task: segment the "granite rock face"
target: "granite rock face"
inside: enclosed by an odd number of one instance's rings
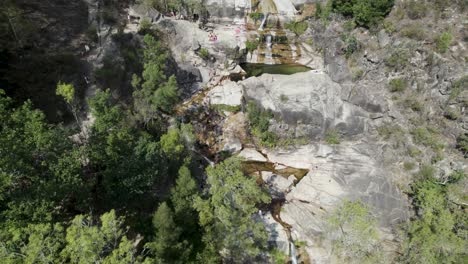
[[[211,105],[220,105],[237,106],[241,105],[242,101],[242,87],[234,82],[230,81],[215,87],[208,93],[208,97]]]
[[[326,232],[327,216],[345,199],[354,200],[359,199],[370,206],[373,213],[379,221],[379,229],[385,241],[391,243],[393,236],[391,230],[395,225],[404,221],[409,217],[408,213],[409,204],[404,194],[396,187],[388,170],[382,164],[382,146],[369,143],[350,143],[333,146],[321,144],[306,145],[290,151],[282,150],[271,151],[266,153],[269,161],[299,168],[306,168],[311,170],[296,186],[289,187],[285,193],[286,202],[281,211],[282,220],[292,226],[291,232],[293,239],[307,242],[306,250],[314,263],[330,263],[330,250],[328,241],[319,239]],[[275,191],[282,191],[278,188],[271,188]]]
[[[265,74],[259,77],[249,78],[241,83],[244,87],[244,94],[247,100],[255,100],[265,108],[271,110],[279,116],[281,121],[273,126],[274,131],[281,135],[293,135],[297,137],[322,138],[328,129],[335,129],[345,136],[354,136],[364,132],[373,115],[367,111],[369,104],[376,107],[371,107],[374,112],[382,112],[386,110],[384,103],[367,97],[362,97],[354,104],[342,98],[344,90],[339,84],[334,82],[327,74],[317,71],[310,71],[291,75],[273,75]]]

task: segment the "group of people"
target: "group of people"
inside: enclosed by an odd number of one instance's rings
[[[217,41],[217,35],[212,32],[209,32],[208,37],[210,41]]]

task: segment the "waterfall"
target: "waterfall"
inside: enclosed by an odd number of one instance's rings
[[[291,240],[290,243],[290,253],[292,264],[297,264],[296,250],[294,243]]]
[[[266,13],[264,16],[264,17],[261,23],[259,28],[258,29],[259,31],[263,31],[264,29],[264,27],[269,15],[269,13]]]
[[[266,38],[266,44],[268,49],[271,49],[272,45],[272,37],[271,35],[267,35]]]

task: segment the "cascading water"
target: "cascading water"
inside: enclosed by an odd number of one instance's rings
[[[297,264],[296,250],[294,243],[291,240],[290,243],[290,255],[292,264]]]
[[[264,29],[264,27],[269,15],[269,13],[266,13],[264,16],[264,17],[261,23],[259,29],[258,27],[258,31],[263,31]]]
[[[272,37],[271,35],[267,35],[266,38],[266,45],[268,49],[271,49],[272,45]]]
[[[274,60],[272,51],[271,46],[272,46],[271,39],[271,35],[267,35],[265,39],[265,44],[266,48],[264,50],[265,57],[264,59],[264,63],[267,64],[275,64],[275,60]]]

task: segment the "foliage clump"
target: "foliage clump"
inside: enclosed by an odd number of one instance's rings
[[[250,124],[251,132],[259,141],[262,146],[271,147],[275,147],[277,144],[279,139],[277,135],[269,130],[270,126],[270,120],[274,117],[272,112],[264,109],[259,105],[253,101],[250,101],[247,106],[247,114]]]
[[[205,48],[201,48],[198,52],[198,54],[201,58],[205,60],[209,59],[210,55],[208,50]]]
[[[328,144],[332,145],[336,145],[340,143],[340,136],[339,132],[335,129],[329,129],[331,130],[327,130],[325,134],[325,140]]]
[[[307,21],[303,21],[297,22],[293,21],[285,24],[285,28],[291,30],[297,36],[299,36],[305,33],[308,28],[308,24]]]
[[[200,217],[200,223],[206,230],[203,240],[209,245],[202,254],[207,259],[213,259],[208,263],[219,263],[216,259],[217,252],[221,252],[222,257],[226,262],[251,263],[266,249],[267,234],[264,225],[260,222],[255,220],[252,216],[258,212],[257,205],[269,203],[270,199],[269,195],[257,185],[255,178],[245,176],[241,167],[241,160],[234,158],[230,158],[215,166],[207,168],[207,182],[210,187],[208,191],[210,196],[205,199],[198,198],[195,203],[195,207],[199,213]]]
[[[349,201],[345,200],[339,207],[334,210],[328,218],[328,235],[331,240],[334,254],[344,263],[380,263],[383,259],[383,254],[382,243],[378,233],[376,218],[373,217],[368,207],[360,201]]]
[[[446,53],[451,44],[453,39],[452,35],[450,32],[446,31],[447,32],[444,32],[436,38],[436,42],[437,50],[441,53]]]
[[[462,186],[466,176],[463,172],[459,171],[454,172],[444,179],[435,179],[433,169],[428,168],[422,170],[417,176],[417,181],[411,185],[411,195],[413,199],[413,204],[417,210],[417,217],[413,219],[405,229],[406,237],[402,247],[403,254],[402,259],[405,263],[463,263],[466,258],[468,243],[466,239],[466,215],[462,205],[467,202],[467,196],[462,190]]]
[[[352,17],[355,21],[357,25],[368,28],[377,25],[391,10],[394,4],[394,0],[331,0],[331,5],[334,12],[341,14],[346,17]]]
[[[405,9],[409,18],[414,19],[419,19],[425,17],[428,11],[428,8],[425,2],[426,1],[411,0],[407,2],[405,6]]]
[[[389,84],[391,93],[392,92],[400,92],[404,91],[407,87],[407,83],[405,79],[400,78],[396,78],[391,80],[390,80]]]
[[[456,142],[456,148],[462,152],[467,159],[468,155],[468,133],[464,133],[457,137]]]

